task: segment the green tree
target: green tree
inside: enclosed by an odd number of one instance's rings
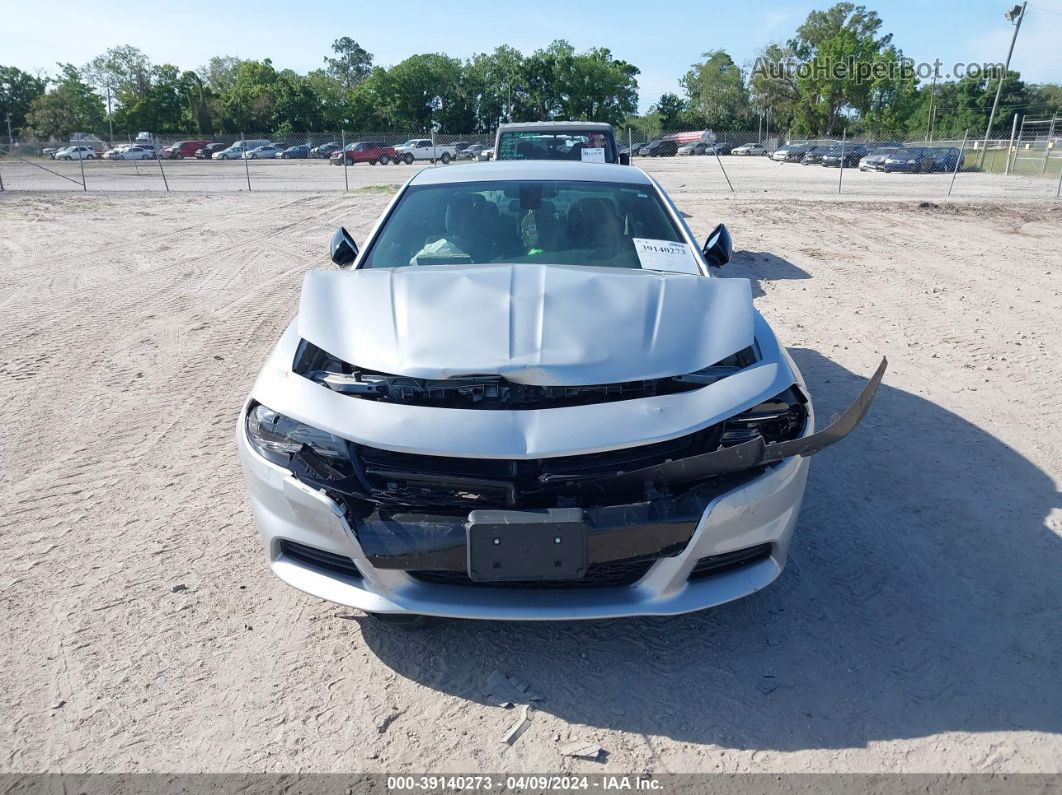
[[[10,113],[10,128],[14,131],[20,130],[26,124],[26,117],[34,101],[44,94],[47,85],[46,80],[32,75],[14,67],[0,66],[0,124],[3,124]]]
[[[35,98],[26,117],[26,126],[32,134],[42,139],[52,140],[67,139],[74,132],[102,133],[107,124],[102,99],[84,80],[80,71],[74,65],[59,63],[60,74],[54,81],[54,89]]]
[[[732,129],[745,127],[750,113],[750,97],[741,70],[724,50],[713,50],[702,55],[704,61],[693,65],[680,82],[687,93],[690,110],[711,129]]]
[[[656,130],[676,130],[683,126],[686,117],[689,111],[689,104],[675,93],[664,93],[656,103],[649,108],[649,115],[656,115]]]
[[[324,61],[327,66],[327,70],[342,86],[347,91],[351,90],[368,77],[372,70],[373,55],[368,52],[352,39],[344,36],[334,41],[331,48],[338,56],[334,58],[325,57]]]

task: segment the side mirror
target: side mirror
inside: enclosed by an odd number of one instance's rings
[[[624,165],[630,165],[630,157],[629,153],[619,153],[619,164]]]
[[[729,231],[724,224],[719,224],[708,237],[704,245],[702,252],[708,265],[712,267],[721,268],[730,261],[732,254],[732,243]]]
[[[332,237],[330,245],[330,254],[332,262],[342,268],[350,266],[356,259],[358,252],[357,245],[345,228],[339,227]]]

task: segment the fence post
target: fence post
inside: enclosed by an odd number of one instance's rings
[[[5,190],[3,182],[2,173],[0,173],[0,192],[1,192]]]
[[[719,156],[716,144],[713,142],[711,146],[716,159],[719,166],[724,175],[731,193],[735,192],[730,180]]]
[[[964,137],[959,155],[956,159],[956,163],[954,169],[948,192],[948,197],[952,194],[955,178],[961,162],[963,161],[968,134],[968,128],[964,133]]]
[[[165,191],[169,193],[168,182],[161,161],[161,157],[160,150],[157,143],[155,147],[156,158],[158,165],[164,181]]]
[[[84,168],[84,163],[85,157],[83,151],[82,153],[79,148],[79,159],[81,174],[81,180],[83,188],[83,191],[87,192],[87,187],[85,179]],[[80,147],[81,145],[77,145]]]
[[[1015,113],[1013,118],[1012,127],[1012,131],[1007,151],[1005,170],[1004,175],[1009,175],[1011,172],[1011,157],[1016,154],[1014,148],[1014,141],[1016,133],[1017,123],[1019,114]]]
[[[344,173],[345,191],[349,191],[349,185],[347,169],[348,163],[347,155],[345,145],[345,130],[341,130],[341,154]]]
[[[1046,173],[1046,167],[1050,154],[1052,146],[1057,115],[1053,114],[1052,117],[1047,138],[1045,144],[1045,152],[1041,170],[1042,175]]]
[[[845,157],[846,127],[843,131],[839,165],[840,165],[838,187],[838,194],[842,193],[842,183]]]
[[[245,134],[241,131],[241,157],[245,164],[245,174],[247,183],[248,191],[251,192],[251,184],[249,176],[249,160],[245,155],[247,154]]]

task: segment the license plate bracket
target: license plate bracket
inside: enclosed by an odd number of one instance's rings
[[[467,563],[469,578],[478,582],[579,580],[586,574],[587,564],[588,531],[582,509],[549,509],[542,511],[478,510],[470,512],[466,526]]]

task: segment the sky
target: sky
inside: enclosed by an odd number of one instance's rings
[[[375,56],[375,64],[388,66],[418,52],[441,52],[463,59],[506,43],[528,54],[558,38],[568,39],[579,51],[600,46],[639,67],[639,101],[643,112],[664,92],[681,93],[678,80],[705,51],[724,48],[739,65],[751,65],[764,43],[789,39],[810,10],[828,8],[832,1],[708,2],[680,0],[581,2],[574,0],[526,0],[519,2],[464,0],[460,3],[370,4],[347,0],[318,0],[305,6],[285,0],[260,0],[248,5],[220,2],[206,10],[185,3],[145,5],[141,0],[109,0],[104,11],[87,12],[83,0],[48,0],[47,23],[22,0],[0,0],[0,63],[32,72],[54,72],[57,60],[82,65],[109,47],[127,43],[142,49],[154,63],[171,63],[183,69],[197,68],[216,54],[251,59],[271,58],[275,67],[305,72],[320,66],[334,39],[349,35]],[[945,73],[957,62],[1003,62],[1013,29],[1002,14],[1012,5],[1006,0],[892,0],[885,2],[861,1],[883,18],[883,31],[894,33],[894,43],[916,61],[942,60]],[[1027,82],[1062,82],[1062,0],[1036,0],[1028,5],[1011,64]]]

